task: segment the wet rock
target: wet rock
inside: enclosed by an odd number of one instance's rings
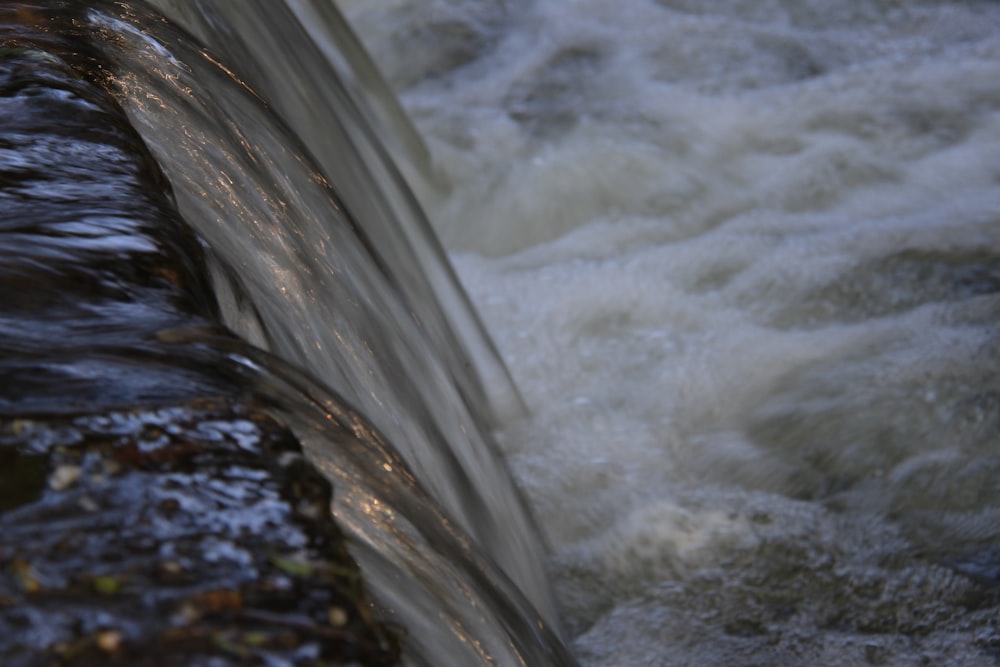
[[[329,515],[330,485],[303,457],[295,436],[253,405],[209,398],[178,405],[89,414],[0,419],[0,450],[9,456],[30,458],[34,472],[19,505],[0,514],[0,662],[8,667],[43,665],[196,665],[286,664],[291,665],[350,664],[391,665],[396,657],[396,637],[372,620],[358,569],[345,550],[342,536]],[[21,471],[16,467],[0,471],[4,484]]]

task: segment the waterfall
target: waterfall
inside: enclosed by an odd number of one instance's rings
[[[359,82],[376,85],[334,10],[323,10],[330,29],[342,31],[347,61],[336,61],[318,46],[299,18],[321,6],[297,3],[216,4],[200,3],[201,24],[177,6],[208,46],[143,5],[96,1],[84,7],[59,3],[38,9],[55,30],[68,30],[93,46],[96,76],[113,92],[169,179],[179,210],[204,243],[224,323],[253,346],[214,341],[229,352],[231,368],[249,390],[267,398],[334,484],[334,516],[351,540],[368,587],[384,615],[405,629],[407,661],[412,664],[573,664],[557,636],[557,617],[534,522],[497,452],[490,431],[502,414],[516,414],[521,408],[512,384],[379,135],[399,138],[396,157],[414,173],[421,165],[419,145],[383,92],[359,93]],[[277,40],[266,59],[256,54],[256,41]],[[341,407],[344,399],[362,412],[364,421]],[[348,443],[332,435],[345,429],[355,436]],[[371,121],[366,113],[382,104],[382,115]],[[279,44],[297,44],[283,60]],[[277,103],[293,94],[302,103]]]
[[[225,357],[224,371],[291,427],[334,486],[333,514],[344,529],[382,616],[407,629],[407,664],[644,665],[995,665],[1000,572],[998,317],[1000,313],[1000,93],[1000,5],[991,0],[780,0],[700,2],[696,0],[337,0],[158,0],[146,2],[36,3],[73,19],[37,25],[90,39],[94,66],[166,171],[182,214],[202,240],[227,325],[248,343],[199,338]]]

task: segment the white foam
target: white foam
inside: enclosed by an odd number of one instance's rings
[[[494,3],[490,21],[475,21],[475,0],[400,2],[408,11],[451,16],[459,36],[434,27],[441,52],[456,40],[471,49],[456,67],[398,74],[395,81],[455,193],[433,216],[534,415],[502,432],[505,449],[553,544],[553,566],[583,662],[588,665],[733,664],[988,664],[988,613],[963,606],[998,569],[1000,499],[986,472],[1000,465],[993,445],[1000,413],[995,322],[1000,311],[1000,86],[1000,5],[984,2],[730,2],[585,0]],[[419,47],[399,40],[398,10],[384,12],[371,3],[345,2],[391,73],[403,65],[392,54]]]

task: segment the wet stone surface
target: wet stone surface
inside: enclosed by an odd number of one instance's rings
[[[396,640],[371,621],[358,570],[343,547],[342,537],[329,515],[330,485],[302,456],[298,443],[287,430],[251,406],[207,399],[177,406],[44,419],[0,418],[0,457],[21,463],[0,468],[0,486],[16,489],[0,519],[0,663],[8,667],[39,665],[168,665],[227,664],[393,664]]]

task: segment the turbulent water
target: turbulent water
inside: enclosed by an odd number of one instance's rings
[[[341,0],[340,5],[401,97],[429,154],[324,0],[154,2],[191,29],[209,48],[133,3],[99,1],[34,3],[72,15],[72,29],[90,37],[105,78],[175,186],[179,209],[204,240],[227,324],[256,346],[232,345],[231,368],[290,424],[335,485],[335,516],[347,532],[380,611],[406,627],[408,665],[572,665],[547,623],[555,617],[543,569],[551,573],[573,652],[583,665],[995,665],[1000,658],[1000,318],[1000,5],[994,2],[603,0]],[[409,176],[524,397],[525,413],[399,175]],[[551,548],[547,562],[535,545],[533,521],[492,446],[492,427]],[[344,408],[335,391],[359,408],[367,420]]]
[[[508,421],[501,433],[504,448],[551,544],[551,568],[579,658],[585,665],[996,665],[1000,655],[997,617],[1000,566],[1000,5],[994,2],[855,0],[503,0],[341,0],[340,4],[423,134],[451,195],[427,208],[529,405],[531,417]]]

